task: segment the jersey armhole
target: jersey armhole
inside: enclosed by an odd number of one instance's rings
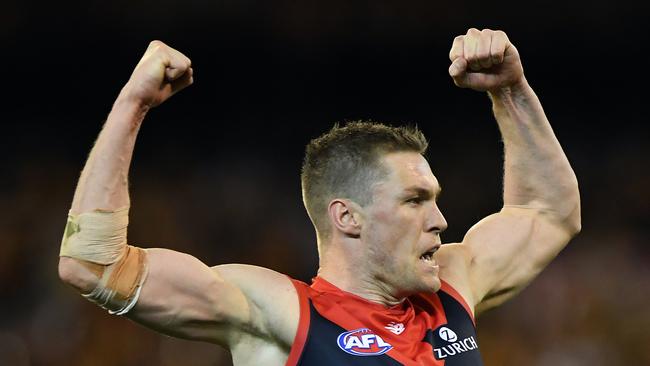
[[[462,295],[455,290],[450,284],[442,280],[441,281],[441,286],[440,290],[446,293],[456,300],[460,304],[461,304],[473,322],[474,326],[476,326],[474,315],[470,307],[465,300]]]
[[[295,337],[293,341],[289,355],[285,366],[293,366],[297,365],[307,340],[310,321],[309,298],[307,290],[307,285],[300,281],[289,278],[294,286],[298,295],[300,312],[299,317],[299,322]]]

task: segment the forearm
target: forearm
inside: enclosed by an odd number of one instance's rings
[[[504,172],[504,205],[537,208],[549,211],[579,226],[579,195],[576,177],[545,115],[539,100],[524,78],[520,82],[511,87],[488,93],[493,101],[493,109],[503,140],[505,152]]]
[[[78,219],[80,214],[87,214],[99,211],[113,211],[129,206],[128,183],[128,171],[138,130],[147,110],[119,95],[91,152],[80,177],[73,200],[69,219],[76,224],[66,226],[59,265],[60,277],[85,294],[93,290],[96,286],[109,260],[98,261],[91,258],[83,258],[78,253],[99,251],[103,243],[95,238],[84,246],[93,246],[86,249],[79,248],[77,244],[70,246],[70,237],[76,230],[72,228],[79,224]],[[115,257],[124,253],[127,244],[125,238],[118,241],[111,251]]]
[[[76,214],[98,210],[115,210],[129,205],[128,184],[128,173],[137,134],[148,109],[120,95],[117,99],[93,148],[82,172],[74,196],[71,209],[71,214]]]
[[[152,41],[118,97],[83,170],[74,197],[71,210],[72,215],[99,210],[112,211],[129,205],[128,188],[128,173],[136,137],[142,121],[148,109],[159,105],[176,93],[193,83],[191,63],[190,59],[159,41]]]
[[[127,245],[128,210],[129,206],[128,174],[137,135],[141,124],[148,110],[162,103],[176,93],[192,84],[193,80],[190,60],[179,52],[159,41],[152,41],[117,98],[82,172],[75,193],[61,244],[59,267],[60,278],[80,291],[83,296],[115,314],[123,315],[136,304],[148,272],[147,255],[144,249]]]

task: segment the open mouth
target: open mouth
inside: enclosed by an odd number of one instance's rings
[[[420,257],[420,259],[425,261],[430,262],[433,260],[433,256],[435,252],[439,249],[439,246],[436,246],[432,248],[423,253]]]

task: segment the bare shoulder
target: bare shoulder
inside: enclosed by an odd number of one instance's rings
[[[476,300],[471,287],[469,270],[470,272],[472,256],[471,249],[461,243],[450,243],[442,245],[435,255],[440,268],[439,276],[441,280],[446,282],[456,290],[473,309],[476,304]]]
[[[225,280],[239,289],[247,300],[251,309],[253,332],[273,337],[271,341],[275,341],[281,344],[283,348],[290,349],[298,327],[300,310],[298,295],[290,278],[284,274],[265,268],[251,265],[237,264],[226,264],[212,267],[212,270]]]

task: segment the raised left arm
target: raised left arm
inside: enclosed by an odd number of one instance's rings
[[[577,179],[546,117],[539,100],[525,79],[518,52],[502,31],[470,29],[465,36],[457,37],[450,53],[452,63],[449,72],[457,85],[488,92],[493,104],[493,109],[503,140],[505,152],[504,173],[504,206],[500,212],[489,216],[472,227],[458,246],[465,259],[465,278],[460,281],[478,312],[500,304],[525,287],[566,245],[580,230],[580,202]]]

